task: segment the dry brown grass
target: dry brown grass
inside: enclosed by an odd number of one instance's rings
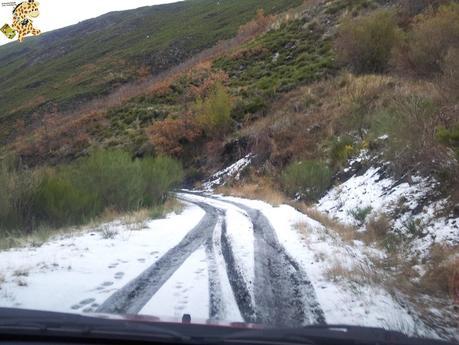
[[[362,234],[362,239],[366,243],[372,243],[383,240],[391,229],[391,225],[390,220],[386,215],[382,214],[380,215],[371,217],[366,226],[366,232]]]
[[[310,207],[304,203],[300,203],[296,202],[291,205],[296,208],[306,215],[320,223],[328,229],[339,236],[343,241],[350,243],[358,238],[358,234],[356,230],[352,227],[341,223],[335,220],[326,214],[321,212],[314,208]]]
[[[173,212],[177,214],[181,214],[182,213],[184,209],[184,205],[181,201],[174,197],[169,197],[166,201],[164,205],[164,209],[166,213],[168,213]]]
[[[169,197],[163,205],[156,207],[152,209],[146,208],[127,213],[121,213],[113,209],[106,209],[102,215],[92,222],[84,227],[85,229],[94,228],[103,224],[112,222],[116,220],[120,220],[123,224],[128,225],[137,225],[142,223],[153,218],[152,217],[158,218],[172,212],[179,214],[183,211],[183,205],[180,201],[173,197]]]
[[[278,206],[287,202],[287,198],[284,194],[279,191],[275,189],[271,181],[267,178],[259,178],[256,182],[252,182],[237,184],[230,186],[223,186],[218,188],[217,192],[224,195],[228,195],[238,197],[242,197],[252,199],[257,199],[262,200],[271,204],[271,205]]]
[[[312,230],[308,223],[304,222],[299,222],[295,224],[294,223],[294,227],[306,240],[312,232]]]
[[[355,264],[351,267],[347,267],[344,265],[336,258],[333,264],[326,270],[326,275],[328,279],[334,282],[346,281],[358,284],[376,284],[381,282],[381,277],[378,272],[362,265]]]
[[[441,296],[442,295],[452,295],[454,290],[457,289],[456,283],[457,277],[459,258],[459,246],[451,246],[436,244],[432,246],[430,251],[429,260],[426,265],[428,269],[420,281],[420,288],[426,292]]]

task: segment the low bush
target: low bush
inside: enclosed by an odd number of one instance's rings
[[[366,225],[366,234],[370,242],[379,241],[384,241],[390,230],[391,226],[390,219],[386,215],[382,214],[378,216],[371,217]],[[385,244],[382,245],[386,247]]]
[[[411,72],[419,76],[430,77],[442,71],[442,63],[447,55],[450,48],[459,47],[459,4],[449,4],[438,7],[440,8],[436,11],[431,10],[417,16],[411,30],[407,33],[405,39],[401,40],[394,51],[393,62],[397,69],[401,71]]]
[[[181,119],[167,119],[163,121],[157,121],[146,130],[148,138],[158,153],[178,157],[182,155],[185,150],[185,146],[196,141],[202,135],[202,131],[190,118],[183,118]]]
[[[377,10],[368,15],[357,18],[350,18],[344,21],[339,30],[335,43],[335,48],[339,62],[349,66],[355,73],[382,72],[388,68],[392,49],[397,44],[401,37],[400,31],[396,22],[395,16],[391,11],[385,10]]]
[[[287,193],[293,196],[297,195],[308,200],[316,200],[330,187],[332,178],[332,173],[329,167],[324,163],[320,161],[299,161],[291,164],[286,168],[281,177],[281,180],[283,187]]]
[[[441,167],[444,151],[436,138],[436,130],[441,122],[438,105],[430,99],[414,95],[404,97],[398,97],[394,99],[382,115],[384,115],[384,121],[389,137],[389,146],[386,152],[386,159],[392,162],[397,171],[400,172],[415,168],[424,171],[436,171]]]
[[[331,162],[334,167],[340,167],[347,162],[350,157],[355,151],[354,146],[354,142],[352,138],[348,136],[343,136],[345,137],[333,138],[330,146],[330,150],[329,154]]]
[[[427,271],[422,277],[420,282],[423,289],[427,292],[442,296],[448,296],[451,292],[451,297],[454,297],[452,293],[454,288],[455,283],[453,279],[457,273],[457,265],[459,261],[457,257],[458,247],[456,246],[451,246],[436,244],[431,247],[429,259],[426,265]]]
[[[451,128],[446,129],[448,128],[441,127],[437,129],[436,135],[438,140],[442,143],[450,147],[454,150],[459,160],[459,123],[457,124]]]
[[[6,164],[0,165],[0,186],[4,192],[0,197],[0,236],[4,237],[11,233],[29,233],[42,226],[57,227],[82,224],[101,214],[108,208],[118,212],[125,212],[161,204],[165,201],[168,191],[182,181],[183,173],[181,165],[177,161],[165,157],[149,158],[134,161],[128,153],[120,151],[96,151],[91,155],[64,167],[31,170],[10,168]]]
[[[364,224],[368,216],[372,211],[372,207],[368,206],[363,208],[358,207],[350,211],[349,210],[349,215],[350,215],[362,225],[363,224]]]
[[[442,74],[439,79],[438,84],[440,88],[442,96],[451,101],[451,102],[455,102],[459,101],[459,46],[457,47],[449,49],[441,64],[441,68]]]

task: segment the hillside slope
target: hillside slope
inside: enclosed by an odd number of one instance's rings
[[[12,43],[0,47],[0,118],[3,130],[0,134],[0,143],[5,138],[12,123],[21,116],[53,110],[68,110],[93,98],[108,93],[121,84],[162,71],[181,62],[205,48],[211,47],[218,41],[233,36],[239,27],[253,17],[258,9],[263,8],[267,13],[278,12],[302,2],[298,0],[266,1],[254,0],[238,1],[194,0],[111,13],[33,38],[28,38],[24,44]],[[25,122],[30,121],[30,116],[25,116]]]

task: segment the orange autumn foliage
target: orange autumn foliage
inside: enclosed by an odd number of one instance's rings
[[[155,123],[146,130],[148,136],[150,141],[153,145],[158,153],[178,157],[184,152],[184,145],[196,141],[202,134],[202,130],[189,118],[183,118],[181,119],[168,119]]]

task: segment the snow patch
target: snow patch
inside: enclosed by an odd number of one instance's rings
[[[249,154],[235,163],[228,167],[216,173],[209,178],[208,181],[203,184],[203,189],[207,191],[212,191],[215,187],[224,185],[230,180],[234,180],[238,181],[241,177],[241,173],[250,165],[254,157],[254,154]]]
[[[393,227],[395,232],[409,236],[413,236],[412,232],[418,230],[420,234],[415,234],[413,244],[416,250],[424,253],[434,243],[444,243],[455,244],[459,243],[459,218],[448,218],[444,216],[439,216],[440,212],[444,210],[447,200],[441,200],[428,203],[429,196],[438,188],[439,183],[431,178],[425,178],[417,175],[411,176],[411,183],[397,181],[389,177],[384,176],[382,167],[371,167],[362,176],[355,175],[345,182],[331,189],[319,202],[317,206],[318,210],[326,213],[341,222],[358,227],[363,231],[365,230],[363,219],[356,219],[355,214],[367,209],[368,214],[365,220],[384,214],[390,215],[394,222]]]

